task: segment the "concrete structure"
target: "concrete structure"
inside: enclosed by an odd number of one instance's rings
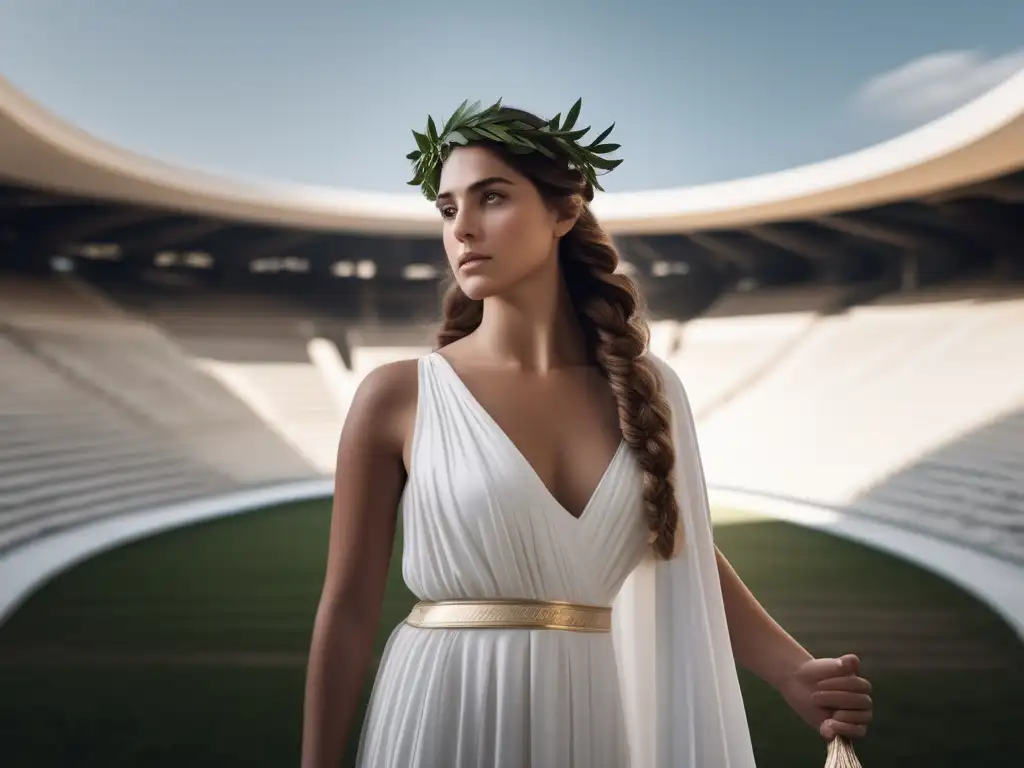
[[[896,275],[905,286],[940,278],[978,260],[995,262],[1014,272],[1020,265],[1013,248],[1013,222],[1024,196],[1024,72],[961,109],[896,139],[838,158],[777,173],[689,188],[599,195],[593,207],[639,274],[657,280],[709,272],[719,286],[746,279],[761,285],[816,280],[869,281]],[[93,243],[118,244],[125,257],[181,252],[211,253],[214,259],[312,260],[325,255],[333,265],[340,254],[354,254],[353,266],[334,269],[356,274],[360,262],[373,261],[362,273],[399,279],[414,265],[424,274],[443,264],[435,241],[440,223],[433,207],[414,192],[396,195],[273,184],[246,183],[158,162],[105,143],[58,119],[0,77],[0,216],[0,240],[9,252],[30,258]]]
[[[726,228],[733,229],[780,221],[804,219],[910,199],[934,200],[949,192],[1013,174],[1024,166],[1024,72],[974,102],[922,128],[866,150],[824,162],[752,178],[691,188],[600,195],[594,208],[609,229],[618,234],[677,233]],[[432,206],[414,193],[394,195],[282,185],[263,186],[237,182],[162,163],[129,152],[99,140],[56,118],[0,77],[0,175],[24,185],[67,196],[94,198],[282,227],[384,234],[435,234],[440,226]],[[998,184],[977,190],[997,196],[1003,187]]]

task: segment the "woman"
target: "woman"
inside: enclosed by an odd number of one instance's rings
[[[312,644],[306,696],[303,766],[337,766],[355,712],[380,614],[399,504],[404,512],[404,580],[422,602],[391,636],[377,675],[359,749],[359,765],[369,767],[497,766],[747,768],[754,761],[734,664],[741,664],[774,686],[802,718],[827,738],[863,736],[871,714],[870,685],[858,675],[857,658],[814,659],[766,615],[712,542],[704,483],[689,406],[676,373],[646,351],[647,333],[633,282],[616,271],[617,253],[589,209],[599,173],[619,164],[601,157],[618,146],[601,144],[610,130],[585,147],[575,124],[581,103],[549,123],[499,104],[483,110],[463,104],[439,132],[432,120],[417,138],[415,183],[437,204],[454,282],[445,300],[437,353],[381,367],[365,378],[354,399],[340,440],[328,567]]]

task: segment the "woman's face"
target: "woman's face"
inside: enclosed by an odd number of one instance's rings
[[[556,260],[558,239],[570,231],[573,221],[563,219],[544,201],[536,187],[494,153],[483,147],[468,146],[455,149],[444,163],[436,205],[443,219],[443,239],[447,257],[460,288],[471,299],[478,300],[503,293]]]

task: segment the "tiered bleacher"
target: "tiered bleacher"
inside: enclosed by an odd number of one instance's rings
[[[726,294],[701,316],[683,325],[667,359],[675,365],[686,385],[692,408],[697,418],[703,418],[714,410],[727,404],[732,397],[755,384],[759,376],[769,370],[797,344],[822,314],[832,311],[842,303],[844,292],[841,288],[813,287]]]
[[[1024,297],[1020,293],[980,290],[974,286],[959,292],[944,291],[878,301],[837,314],[819,316],[801,337],[735,396],[700,420],[698,427],[709,481],[721,486],[842,508],[973,546],[1024,562]],[[691,388],[715,389],[701,380],[704,370],[699,364],[687,364],[685,347],[678,362]]]
[[[343,336],[344,326],[306,306],[283,298],[229,293],[163,294],[133,292],[122,288],[115,297],[138,316],[171,338],[202,372],[252,412],[295,452],[320,473],[333,472],[341,423],[356,383],[341,364],[323,370],[324,357],[311,354],[311,345],[330,341],[319,336]]]
[[[434,329],[429,325],[377,327],[343,322],[299,301],[252,296],[103,294],[71,279],[3,278],[0,282],[0,547],[75,522],[274,481],[322,476],[333,470],[338,434],[352,394],[362,377],[381,364],[424,354],[432,347]],[[1024,295],[1007,288],[973,285],[897,296],[845,309],[843,291],[819,288],[729,295],[689,324],[662,320],[652,327],[652,348],[680,371],[695,409],[708,479],[713,485],[831,506],[974,546],[1024,563]]]
[[[198,366],[159,331],[124,314],[76,281],[5,276],[0,279],[0,549],[76,523],[278,481],[313,477],[318,471],[250,409]]]
[[[361,327],[350,330],[347,336],[348,345],[351,351],[353,373],[360,379],[374,369],[382,365],[400,360],[416,358],[429,353],[434,345],[435,330],[433,326],[412,328]]]

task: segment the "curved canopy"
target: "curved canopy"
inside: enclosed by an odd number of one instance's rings
[[[616,234],[665,234],[740,227],[816,216],[934,195],[1009,174],[1024,167],[1024,75],[1023,71],[977,100],[930,124],[873,147],[827,161],[744,179],[685,188],[602,194],[595,200],[593,208],[609,231]],[[257,224],[324,231],[422,235],[438,233],[440,223],[432,205],[416,193],[388,194],[228,179],[158,161],[104,142],[59,119],[0,76],[0,178],[57,193],[116,201]]]

